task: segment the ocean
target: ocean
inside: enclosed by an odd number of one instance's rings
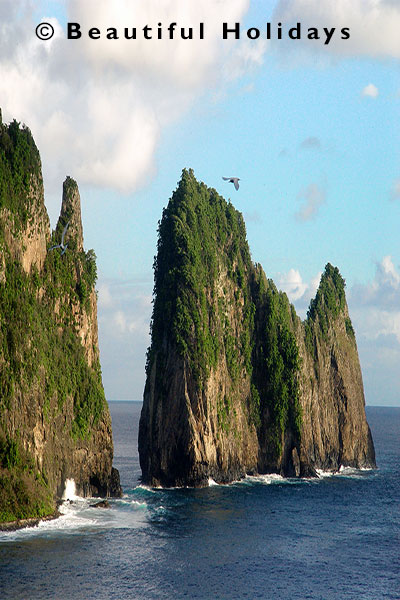
[[[115,450],[114,464],[120,471],[125,497],[111,501],[111,509],[90,508],[88,499],[76,498],[62,507],[63,516],[55,521],[42,523],[36,528],[0,534],[0,600],[7,600],[198,599],[360,600],[400,599],[400,408],[367,407],[367,417],[372,430],[379,469],[372,470],[345,469],[335,475],[322,474],[319,479],[305,480],[283,479],[278,476],[252,477],[228,486],[211,485],[208,489],[151,490],[140,485],[140,472],[137,448],[137,436],[141,402],[111,402]]]

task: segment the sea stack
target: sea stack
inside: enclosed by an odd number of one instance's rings
[[[0,522],[46,516],[54,511],[56,498],[61,498],[67,478],[75,480],[77,495],[121,495],[118,472],[112,467],[113,453],[111,422],[102,384],[99,357],[95,284],[96,278],[96,258],[93,250],[84,251],[79,191],[76,182],[68,176],[64,184],[61,212],[56,229],[52,235],[45,205],[40,157],[29,129],[13,121],[10,125],[0,124],[0,488]],[[60,243],[62,231],[69,221],[69,226],[64,239],[68,249],[62,256],[59,248],[49,251],[50,246]]]
[[[355,337],[345,298],[345,283],[337,268],[327,263],[315,299],[311,302],[306,321],[301,321],[287,298],[251,259],[242,215],[213,190],[196,180],[192,170],[184,170],[180,182],[160,220],[157,254],[155,261],[154,305],[144,398],[139,430],[139,451],[143,482],[153,486],[206,486],[210,478],[222,484],[256,473],[278,473],[291,477],[316,476],[316,469],[337,470],[342,466],[375,467],[374,445],[366,419],[362,378]]]

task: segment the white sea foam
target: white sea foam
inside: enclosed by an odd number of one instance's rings
[[[162,489],[164,489],[160,486],[153,488],[144,484],[140,484],[134,489],[139,489],[152,493],[156,493],[156,490]]]
[[[316,473],[317,473],[319,479],[321,479],[331,477],[336,473],[338,472],[330,471],[325,471],[320,469],[316,469]]]
[[[136,500],[130,500],[126,501],[122,500],[119,500],[118,504],[125,504],[130,506],[134,508],[146,509],[148,507],[147,503],[143,501],[141,502],[140,502]]]
[[[365,472],[374,471],[375,469],[368,467],[363,467],[357,468],[346,466],[341,465],[339,471],[339,473],[348,474],[358,474],[361,472]]]
[[[356,478],[364,477],[366,473],[375,471],[375,469],[369,468],[357,468],[346,466],[341,465],[339,470],[331,471],[325,471],[320,469],[316,469],[317,474],[319,479],[334,477],[343,477]]]
[[[208,486],[211,487],[220,485],[215,481],[215,480],[210,477],[208,480]]]
[[[88,502],[81,499],[81,501],[72,503],[64,502],[59,508],[60,516],[54,520],[46,521],[40,521],[37,526],[22,529],[12,532],[7,532],[0,535],[0,541],[12,541],[16,539],[24,539],[37,536],[49,536],[61,534],[73,534],[83,530],[87,530],[95,528],[99,526],[99,520],[93,512],[93,516],[90,511]]]
[[[248,475],[242,480],[236,483],[246,483],[244,484],[259,483],[266,484],[268,485],[278,483],[285,483],[285,482],[289,483],[289,480],[278,474],[271,473],[273,474]]]
[[[10,532],[0,532],[0,541],[10,541],[35,537],[51,537],[61,535],[69,536],[79,534],[83,532],[87,533],[110,529],[135,528],[146,524],[148,506],[146,502],[129,498],[115,499],[109,500],[111,508],[97,508],[93,506],[100,498],[83,498],[72,494],[72,485],[67,490],[69,498],[59,506],[60,515],[56,520],[46,521],[40,521],[37,526]]]

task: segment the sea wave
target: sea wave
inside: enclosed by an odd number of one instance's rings
[[[320,479],[333,478],[331,477],[348,478],[357,479],[364,478],[367,476],[376,472],[376,469],[372,468],[367,468],[363,467],[359,468],[341,465],[339,469],[333,471],[317,469],[316,470],[318,478],[314,478],[314,481]]]
[[[136,499],[126,496],[119,499],[107,499],[110,508],[96,507],[96,503],[101,500],[97,498],[83,498],[76,495],[74,500],[70,499],[64,501],[58,508],[60,516],[54,520],[46,521],[41,521],[35,526],[8,532],[0,532],[0,542],[13,541],[35,537],[51,537],[61,535],[74,535],[110,529],[135,528],[146,523],[148,504],[142,499]]]
[[[163,489],[161,486],[157,487],[151,487],[142,483],[134,488],[134,491],[138,491],[142,490],[145,492],[151,493],[153,494],[157,493],[158,490],[162,490]]]
[[[256,483],[260,484],[269,485],[278,483],[280,484],[284,483],[288,483],[291,481],[279,474],[271,473],[273,474],[268,474],[248,475],[242,480],[241,480],[236,483],[243,484],[241,483],[248,484],[252,484]]]
[[[142,484],[128,490],[121,499],[108,499],[110,508],[95,507],[100,498],[84,498],[77,496],[71,484],[65,495],[69,497],[59,507],[60,516],[56,520],[46,521],[41,521],[35,527],[0,533],[0,542],[22,540],[37,536],[43,537],[66,536],[115,529],[144,527],[158,519],[169,515],[171,507],[175,507],[177,501],[183,501],[185,497],[173,493],[183,488],[176,488],[176,490],[151,488]],[[332,478],[345,478],[358,479],[365,478],[376,472],[376,469],[346,467],[342,466],[339,471],[331,471],[317,470],[317,477],[305,479],[299,478],[285,478],[280,473],[248,475],[242,479],[228,484],[219,484],[210,478],[208,487],[218,490],[233,488],[237,486],[281,485],[317,485]],[[201,490],[197,491],[202,494]]]
[[[219,486],[219,485],[215,480],[210,477],[208,480],[208,486],[211,487],[215,486]]]

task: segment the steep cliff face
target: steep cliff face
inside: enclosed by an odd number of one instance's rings
[[[286,298],[251,260],[242,215],[213,190],[196,181],[192,171],[184,171],[179,185],[163,214],[159,229],[158,251],[155,261],[155,292],[151,343],[147,359],[147,376],[139,433],[139,452],[144,481],[155,486],[207,485],[209,477],[221,482],[236,480],[246,474],[276,472],[291,476],[312,475],[319,468],[338,469],[340,465],[371,466],[375,464],[372,440],[365,417],[363,387],[354,334],[348,314],[344,293],[344,282],[337,270],[328,264],[306,322],[301,322]]]
[[[85,495],[118,495],[120,491],[118,473],[112,468],[113,448],[110,418],[101,381],[97,331],[97,310],[95,289],[96,265],[93,251],[84,252],[79,192],[76,182],[68,177],[64,184],[61,212],[55,232],[51,233],[44,202],[40,158],[29,130],[14,122],[7,126],[0,123],[0,481],[0,521],[45,515],[54,510],[54,499],[63,493],[66,479],[75,479],[78,493]],[[52,245],[60,244],[63,228],[69,223],[65,237],[66,251],[62,256],[60,249],[48,250]]]
[[[214,192],[196,181],[192,173],[184,171],[180,185],[163,214],[159,232],[158,253],[155,264],[155,299],[152,330],[152,344],[148,354],[147,377],[139,434],[139,451],[144,480],[156,485],[196,485],[206,483],[209,477],[222,481],[230,481],[257,467],[258,444],[256,427],[252,420],[251,391],[250,387],[251,353],[249,336],[253,315],[248,281],[252,267],[245,237],[245,229],[241,215]]]
[[[302,362],[300,382],[302,405],[301,463],[313,467],[337,470],[341,466],[366,467],[375,466],[375,456],[372,438],[365,416],[365,404],[362,377],[354,330],[351,322],[345,297],[345,284],[338,270],[329,264],[325,268],[315,299],[311,302],[307,318],[297,336]]]

